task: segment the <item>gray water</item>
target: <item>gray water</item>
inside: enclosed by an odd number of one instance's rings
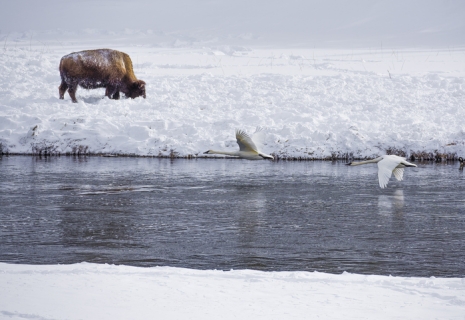
[[[465,276],[465,177],[456,164],[417,163],[419,168],[407,168],[402,183],[392,179],[386,190],[378,187],[376,165],[349,167],[342,162],[280,162],[221,159],[213,160],[177,160],[146,158],[61,157],[40,158],[36,157],[4,157],[0,158],[0,262],[31,264],[64,264],[82,262],[121,264],[137,266],[171,266],[201,269],[217,269],[296,270],[340,273],[344,271],[363,274],[460,277]]]

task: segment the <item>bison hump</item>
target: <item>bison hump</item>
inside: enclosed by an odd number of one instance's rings
[[[62,65],[65,71],[84,76],[90,72],[95,78],[97,72],[102,76],[111,78],[115,80],[119,79],[127,73],[124,57],[124,53],[115,50],[107,49],[99,49],[97,50],[88,50],[79,52],[75,52],[67,55],[62,58]]]

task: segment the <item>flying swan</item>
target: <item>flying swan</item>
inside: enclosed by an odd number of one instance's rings
[[[237,143],[239,146],[240,151],[232,151],[234,152],[224,151],[209,150],[203,153],[205,154],[219,154],[233,156],[249,160],[260,160],[269,159],[274,160],[273,156],[264,153],[260,151],[263,145],[264,132],[262,128],[258,127],[255,132],[250,137],[245,131],[236,129],[236,135]]]
[[[405,158],[394,155],[384,155],[375,159],[358,162],[351,162],[346,165],[352,166],[361,165],[371,163],[378,163],[378,174],[379,184],[381,188],[385,188],[387,185],[392,174],[393,174],[398,181],[402,181],[403,179],[404,167],[417,167],[417,165],[407,162]]]

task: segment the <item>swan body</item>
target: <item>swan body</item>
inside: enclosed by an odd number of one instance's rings
[[[262,144],[264,133],[262,128],[257,128],[256,132],[250,136],[243,130],[236,130],[236,139],[239,146],[239,151],[231,151],[233,152],[226,151],[209,150],[203,153],[205,154],[219,154],[233,156],[249,160],[260,160],[269,159],[273,160],[275,158],[272,156],[264,153],[260,151]]]
[[[387,185],[392,174],[393,174],[398,181],[402,181],[403,179],[404,167],[417,167],[417,165],[407,162],[405,158],[394,155],[384,155],[375,159],[358,162],[353,162],[346,164],[352,166],[367,164],[372,163],[377,163],[378,167],[378,174],[379,184],[381,188],[385,188]]]

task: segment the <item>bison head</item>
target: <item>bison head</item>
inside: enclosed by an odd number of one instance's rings
[[[133,99],[139,97],[139,96],[143,96],[144,100],[146,97],[145,85],[146,83],[145,82],[141,80],[136,80],[132,85],[130,89],[129,97]]]

